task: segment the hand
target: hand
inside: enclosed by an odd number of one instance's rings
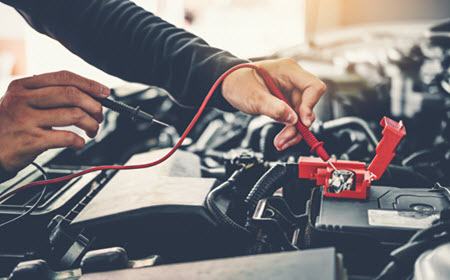
[[[294,110],[287,104],[270,93],[263,80],[254,69],[246,68],[239,69],[228,76],[224,81],[222,85],[222,93],[225,99],[235,108],[247,114],[254,114],[265,115],[287,126],[275,137],[274,142],[275,147],[279,150],[283,150],[300,142],[302,138],[295,127],[299,115],[301,121],[305,126],[309,127],[315,119],[313,108],[327,88],[325,84],[316,77],[303,69],[294,61],[289,59],[282,59],[284,60],[262,61],[254,64],[266,70],[278,85],[279,89],[293,106]]]
[[[73,132],[60,130],[53,130],[52,127],[61,127],[74,125],[86,131],[87,135],[92,138],[97,134],[99,123],[103,122],[102,105],[91,96],[103,98],[109,96],[110,90],[106,86],[67,71],[60,71],[16,80],[10,83],[6,93],[0,100],[0,164],[7,172],[16,172],[29,164],[41,153],[51,148],[70,147],[74,149],[80,149],[85,146],[84,139]]]

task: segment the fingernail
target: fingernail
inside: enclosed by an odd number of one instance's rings
[[[304,125],[308,127],[311,125],[312,121],[312,115],[308,115],[306,118]]]
[[[110,89],[107,87],[102,85],[100,89],[100,92],[101,96],[106,97],[110,95]]]
[[[296,118],[295,114],[291,113],[290,113],[286,121],[290,124],[293,124]]]
[[[289,147],[288,143],[284,143],[281,147],[281,150],[284,150]]]
[[[278,141],[278,146],[282,148],[279,149],[283,149],[283,146],[286,144],[287,140],[288,139],[282,138]]]

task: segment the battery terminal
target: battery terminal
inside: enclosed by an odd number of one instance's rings
[[[329,183],[330,187],[328,188],[328,192],[336,193],[340,193],[345,190],[349,191],[350,190],[354,189],[354,178],[355,174],[352,171],[348,170],[340,169],[342,170],[333,171],[331,179],[329,179]]]

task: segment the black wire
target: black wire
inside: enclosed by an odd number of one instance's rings
[[[39,197],[34,205],[29,209],[20,215],[16,217],[1,224],[0,223],[0,228],[2,228],[18,220],[22,219],[27,216],[31,214],[31,212],[35,210],[39,205],[42,200],[43,199],[47,189],[47,184],[45,184]],[[30,163],[35,166],[42,174],[45,180],[49,179],[48,178],[47,173],[41,166],[34,162]]]

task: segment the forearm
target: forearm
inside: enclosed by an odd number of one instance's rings
[[[52,37],[60,42],[70,50],[81,57],[89,63],[111,74],[130,81],[156,85],[165,88],[184,105],[195,106],[199,105],[209,88],[220,75],[233,66],[248,61],[239,59],[224,51],[209,46],[206,42],[194,35],[173,26],[129,1],[122,0],[17,0],[15,1],[5,1],[18,9],[35,29]],[[232,109],[219,93],[215,93],[212,103],[222,109]]]

